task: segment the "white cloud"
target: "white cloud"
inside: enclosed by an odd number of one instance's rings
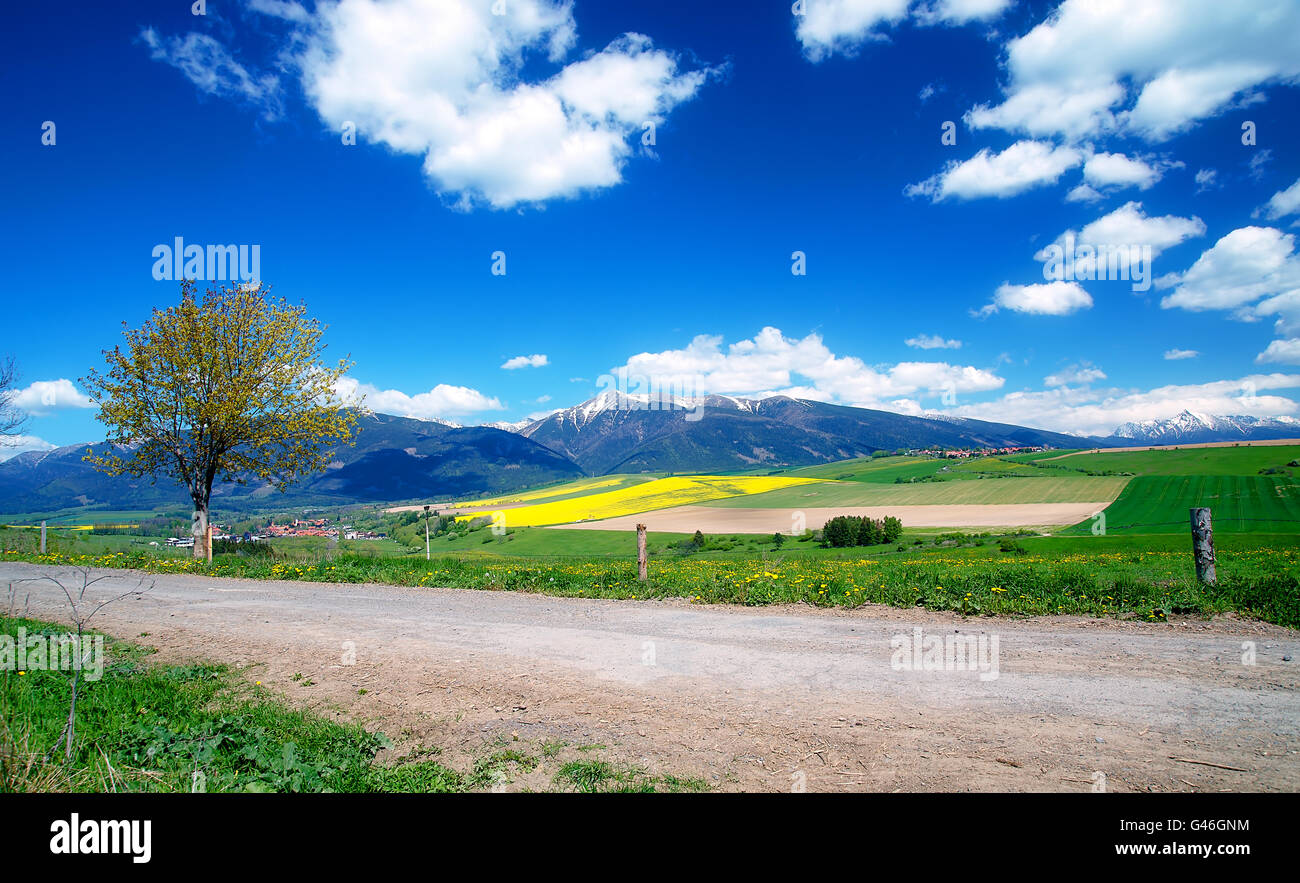
[[[1140,202],[1129,202],[1086,225],[1077,233],[1072,230],[1064,232],[1047,248],[1042,249],[1033,256],[1035,260],[1047,263],[1052,259],[1047,250],[1054,245],[1062,256],[1068,249],[1067,237],[1074,237],[1073,273],[1075,279],[1090,279],[1105,275],[1108,271],[1112,255],[1122,265],[1127,258],[1129,275],[1136,279],[1141,275],[1150,282],[1150,266],[1141,266],[1146,259],[1140,247],[1149,247],[1152,260],[1169,248],[1205,233],[1205,224],[1197,217],[1186,218],[1172,215],[1147,217]],[[1076,254],[1085,246],[1092,248],[1092,253]],[[1122,246],[1128,250],[1117,251]]]
[[[1079,165],[1084,159],[1078,150],[1037,141],[1019,141],[996,155],[984,148],[968,160],[949,162],[943,171],[922,182],[907,187],[904,192],[910,196],[926,196],[937,202],[948,198],[967,199],[986,197],[1006,198],[1036,187],[1055,183],[1066,170]]]
[[[1086,136],[1101,134],[1114,128],[1109,108],[1122,98],[1123,90],[1116,84],[1105,84],[1088,88],[1079,88],[1056,84],[1036,84],[1019,88],[999,106],[977,105],[965,113],[963,120],[973,129],[995,128],[1024,133],[1034,137],[1061,135],[1073,140]]]
[[[997,290],[993,301],[977,311],[977,315],[988,315],[1002,309],[1008,309],[1017,312],[1040,315],[1062,316],[1093,306],[1093,299],[1077,282],[1054,281],[1046,283],[1023,285],[1002,284]]]
[[[1271,342],[1264,352],[1260,353],[1256,359],[1257,363],[1267,363],[1300,364],[1300,339],[1292,338],[1275,340]]]
[[[1296,294],[1300,286],[1300,263],[1294,256],[1295,237],[1273,228],[1249,226],[1231,231],[1200,256],[1190,269],[1181,274],[1172,274],[1158,282],[1163,287],[1173,287],[1175,291],[1161,300],[1163,308],[1179,308],[1194,311],[1239,309],[1267,297],[1271,299]],[[1244,318],[1278,312],[1286,303],[1275,300],[1270,304],[1259,305],[1263,312],[1238,312],[1238,318]]]
[[[886,39],[876,29],[882,25],[896,24],[905,17],[911,0],[804,0],[803,14],[797,16],[796,36],[802,45],[806,56],[814,62],[822,60],[837,52],[851,56],[863,42]]]
[[[1291,186],[1274,194],[1270,199],[1265,208],[1268,219],[1277,219],[1300,211],[1300,177]]]
[[[905,344],[910,347],[926,350],[935,349],[960,349],[963,341],[956,339],[944,339],[941,335],[921,334],[915,337],[905,340]]]
[[[281,114],[279,77],[273,74],[251,71],[239,61],[217,40],[207,35],[191,32],[182,37],[162,37],[152,28],[144,28],[139,37],[151,50],[151,58],[176,68],[200,90],[210,95],[242,101],[260,107],[265,117],[272,120]]]
[[[1000,16],[1011,4],[1012,0],[931,0],[914,4],[911,0],[801,0],[797,6],[792,4],[796,19],[795,34],[808,58],[815,63],[837,53],[851,57],[866,43],[888,40],[884,30],[901,22],[908,17],[910,6],[913,19],[922,26],[941,25],[958,26],[974,22],[988,22]]]
[[[1088,386],[1063,386],[1041,391],[1017,391],[991,401],[945,409],[946,414],[1045,428],[1056,431],[1091,436],[1107,436],[1123,423],[1154,419],[1168,419],[1185,410],[1221,415],[1281,416],[1297,414],[1297,402],[1284,396],[1261,394],[1268,390],[1300,388],[1300,375],[1268,374],[1189,385],[1169,385],[1147,391],[1104,389]]]
[[[1119,131],[1159,142],[1231,107],[1259,99],[1256,89],[1274,83],[1295,83],[1300,74],[1300,5],[1291,0],[1233,0],[1065,0],[1031,31],[1008,42],[1006,49],[1007,84],[1003,102],[995,107],[977,106],[966,117],[973,128],[994,127],[1038,137],[1054,135],[1073,140]]]
[[[1166,351],[1162,357],[1166,360],[1184,360],[1197,358],[1200,354],[1197,350],[1179,349],[1175,348]]]
[[[47,381],[36,381],[15,393],[11,403],[15,407],[34,416],[44,416],[58,410],[69,409],[87,409],[96,407],[94,402],[84,394],[67,378]]]
[[[1217,187],[1217,169],[1199,169],[1195,174],[1194,180],[1197,187],[1196,192],[1200,193],[1213,188]]]
[[[1085,183],[1081,183],[1067,193],[1065,198],[1067,202],[1082,202],[1089,203],[1102,200],[1105,197],[1097,190]]]
[[[1098,188],[1135,186],[1142,190],[1147,189],[1162,178],[1162,170],[1144,161],[1116,153],[1096,153],[1085,162],[1083,172],[1085,180],[1091,185]]]
[[[548,356],[544,354],[534,354],[532,355],[522,355],[510,358],[499,367],[505,370],[515,370],[528,367],[542,367],[549,364]]]
[[[649,121],[660,125],[671,108],[695,95],[712,70],[680,71],[676,57],[654,47],[649,37],[626,33],[599,52],[569,63],[549,78],[525,78],[529,60],[538,55],[560,64],[577,40],[571,3],[552,0],[511,0],[504,15],[492,15],[489,4],[463,0],[346,0],[323,8],[302,57],[304,91],[324,121],[336,131],[351,120],[363,136],[400,152],[423,155],[425,172],[439,192],[453,196],[463,209],[482,203],[501,208],[565,197],[618,184],[632,149],[627,139]]]
[[[1144,214],[1142,202],[1129,202],[1119,208],[1088,224],[1080,232],[1078,241],[1096,244],[1131,244],[1150,245],[1155,255],[1190,238],[1204,235],[1207,226],[1196,216],[1186,218],[1172,215],[1160,216],[1148,216]]]
[[[20,454],[29,451],[45,451],[54,450],[57,446],[45,440],[35,436],[18,434],[19,435],[0,435],[0,463]]]
[[[990,21],[1001,15],[1011,4],[1013,0],[938,0],[930,4],[922,4],[915,10],[915,18],[922,24],[941,24],[960,25],[976,21]]]
[[[504,405],[495,397],[487,396],[477,390],[468,387],[439,384],[428,391],[412,395],[395,389],[382,390],[375,386],[345,376],[336,383],[335,392],[347,405],[361,404],[364,408],[380,413],[426,420],[451,416],[461,416],[486,411],[504,410]]]
[[[1044,378],[1045,385],[1049,387],[1058,387],[1074,385],[1086,385],[1099,380],[1107,379],[1107,375],[1100,368],[1086,363],[1069,366],[1057,373]]]
[[[661,390],[682,389],[695,394],[723,394],[760,397],[778,394],[860,406],[881,407],[890,399],[902,396],[937,395],[949,392],[982,392],[1000,389],[1006,381],[989,370],[940,362],[902,362],[892,365],[870,366],[858,357],[836,355],[827,348],[818,334],[810,334],[802,339],[786,338],[778,328],[765,327],[755,337],[723,346],[722,336],[698,335],[683,349],[635,354],[613,372],[641,379]]]
[[[355,133],[360,139],[423,158],[423,172],[437,191],[463,210],[482,205],[504,208],[570,197],[619,184],[634,145],[647,124],[662,125],[672,108],[692,98],[717,68],[681,70],[677,56],[655,47],[648,36],[626,32],[600,51],[567,61],[577,42],[572,0],[509,0],[500,16],[487,0],[321,0],[310,14],[300,2],[255,0],[251,8],[276,19],[291,31],[276,65],[298,73],[307,100],[331,131]],[[271,116],[278,113],[279,79],[251,72],[214,38],[194,33],[166,39],[147,28],[141,36],[156,58],[177,67],[203,91],[261,103]]]

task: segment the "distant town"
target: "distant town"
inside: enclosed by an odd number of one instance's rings
[[[274,519],[263,528],[256,532],[231,533],[215,522],[212,527],[212,541],[241,542],[258,542],[273,538],[321,537],[337,540],[380,540],[388,538],[385,533],[355,528],[351,525],[342,523],[333,524],[328,518],[294,519],[287,524],[277,524]],[[194,540],[191,535],[168,538],[166,545],[173,547],[192,547]]]

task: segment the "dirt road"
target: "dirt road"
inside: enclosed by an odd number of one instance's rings
[[[1300,634],[1270,625],[1230,620],[1140,624],[1070,618],[1020,620],[970,619],[918,610],[712,607],[679,602],[596,601],[496,592],[236,580],[164,574],[143,596],[106,606],[94,624],[110,634],[159,647],[162,659],[206,659],[253,666],[248,675],[315,707],[378,727],[401,742],[442,745],[447,762],[465,762],[498,737],[534,745],[553,740],[606,746],[601,755],[677,775],[702,777],[719,790],[1090,790],[1103,779],[1109,791],[1297,790],[1300,786],[1300,698],[1296,659]],[[916,627],[924,637],[973,635],[999,639],[996,663],[981,671],[898,671],[894,640],[910,643]],[[67,619],[62,595],[49,583],[15,583],[17,611],[48,619]],[[90,594],[107,598],[133,586],[139,575],[116,570]],[[0,586],[49,571],[36,565],[0,564]],[[1242,664],[1243,642],[1254,642],[1256,665]],[[355,664],[345,664],[349,645],[355,647]]]

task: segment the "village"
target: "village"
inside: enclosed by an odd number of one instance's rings
[[[312,519],[294,519],[286,524],[277,524],[274,518],[264,527],[255,532],[232,533],[218,524],[212,523],[212,542],[226,541],[235,543],[264,541],[273,538],[323,537],[335,540],[381,540],[387,537],[385,533],[362,529],[340,522],[333,525],[329,519],[324,517]],[[194,540],[191,535],[168,538],[166,545],[173,547],[193,547]]]

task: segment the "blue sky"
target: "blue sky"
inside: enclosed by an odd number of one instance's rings
[[[177,283],[154,278],[154,247],[170,243],[258,245],[262,279],[326,323],[329,353],[355,361],[344,389],[379,411],[471,423],[518,419],[588,399],[615,368],[688,393],[786,394],[911,413],[945,412],[1085,433],[1107,433],[1126,420],[1170,417],[1184,408],[1220,414],[1296,415],[1300,375],[1300,157],[1300,4],[1292,0],[1132,0],[1123,4],[994,0],[814,0],[791,2],[503,1],[447,0],[234,1],[205,3],[199,16],[184,2],[86,4],[73,14],[35,3],[16,9],[3,36],[6,107],[2,122],[5,353],[17,359],[29,421],[17,451],[101,437],[77,381],[154,308],[176,300]],[[1048,245],[1096,244],[1151,249],[1147,291],[1129,281],[1044,277]],[[493,275],[493,253],[505,252],[505,275]],[[795,251],[805,254],[806,275],[792,274]]]

